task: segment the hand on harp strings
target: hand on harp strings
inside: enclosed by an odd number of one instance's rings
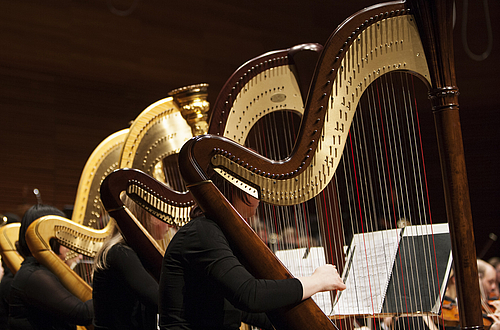
[[[335,265],[327,264],[328,265],[321,266],[315,269],[311,277],[301,277],[297,278],[301,281],[303,288],[303,299],[309,298],[314,294],[320,292],[340,290],[341,291],[346,289],[346,286],[337,271],[337,267]]]

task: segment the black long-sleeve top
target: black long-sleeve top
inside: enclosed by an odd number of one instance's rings
[[[194,219],[179,230],[170,243],[164,257],[160,282],[160,326],[161,330],[172,329],[237,329],[240,325],[242,314],[235,307],[240,310],[253,313],[269,311],[299,302],[302,298],[302,286],[299,280],[295,279],[277,280],[267,280],[255,279],[242,265],[232,251],[224,235],[216,223],[204,217]],[[234,307],[224,300],[227,299]]]
[[[30,256],[24,260],[19,270],[14,277],[12,282],[9,303],[10,312],[9,317],[9,325],[11,330],[21,329],[25,330],[32,329],[76,329],[76,325],[88,325],[92,323],[93,313],[92,301],[83,302],[67,290],[53,273],[38,262],[34,257]]]
[[[158,283],[144,268],[137,254],[129,247],[123,244],[116,244],[109,249],[106,260],[107,268],[103,270],[95,270],[93,281],[93,297],[95,313],[94,323],[95,329],[152,329],[157,330],[158,296]]]
[[[8,301],[10,293],[12,280],[13,282],[14,275],[6,265],[3,261],[2,263],[4,270],[4,274],[0,282],[0,329],[7,329],[8,327],[9,304]]]

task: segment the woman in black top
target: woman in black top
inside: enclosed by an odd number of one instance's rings
[[[116,225],[112,236],[104,245],[96,257],[94,265],[93,284],[93,297],[95,313],[94,323],[95,329],[134,329],[157,330],[158,300],[158,283],[144,268],[137,254],[126,243]],[[161,240],[167,232],[173,230],[172,227],[155,218],[134,203],[126,197],[125,203],[155,240]]]
[[[53,273],[42,265],[32,256],[25,239],[26,230],[31,223],[42,216],[51,215],[65,216],[63,212],[51,206],[43,205],[35,205],[26,212],[22,220],[19,235],[19,251],[26,258],[12,281],[9,303],[10,312],[9,317],[9,329],[76,329],[76,325],[91,325],[93,316],[93,308],[91,300],[85,302],[81,301],[67,290]]]
[[[263,314],[251,314],[269,311],[299,302],[321,291],[346,289],[334,266],[326,265],[318,268],[312,276],[303,278],[295,278],[283,280],[257,280],[241,264],[231,249],[224,235],[215,222],[202,215],[196,217],[180,229],[170,243],[164,257],[160,282],[160,326],[161,330],[172,329],[238,329],[241,321],[261,327],[272,329],[271,324]],[[230,194],[232,204],[245,219],[254,214],[259,201],[246,195]],[[258,319],[246,318],[257,315]]]

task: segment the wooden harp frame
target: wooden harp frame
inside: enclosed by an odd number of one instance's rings
[[[290,276],[273,255],[210,181],[207,174],[211,169],[218,168],[240,178],[253,188],[248,191],[257,193],[259,198],[270,194],[254,183],[260,179],[284,185],[300,178],[312,164],[325,123],[325,114],[331,100],[332,86],[337,76],[344,74],[342,63],[346,60],[347,49],[355,44],[358,37],[364,30],[387,19],[411,14],[416,23],[428,66],[429,94],[434,115],[442,173],[446,208],[454,258],[459,304],[460,324],[463,329],[482,329],[482,322],[478,278],[471,213],[458,108],[458,90],[455,79],[452,36],[452,0],[416,0],[404,2],[391,2],[370,7],[355,14],[341,24],[327,42],[318,64],[306,105],[306,109],[298,139],[291,157],[284,161],[272,161],[225,138],[211,135],[195,137],[186,143],[180,152],[181,173],[197,202],[207,215],[217,221],[230,242],[243,256],[256,277],[280,279]],[[329,328],[328,322],[313,324],[321,318],[311,316],[316,310],[307,301],[270,315],[277,329]],[[388,71],[393,70],[391,62],[389,67],[383,66]],[[395,65],[394,70],[406,70]],[[293,198],[296,196],[285,196],[279,199]]]

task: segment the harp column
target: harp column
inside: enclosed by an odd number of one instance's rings
[[[417,13],[416,18],[420,30],[424,30],[422,41],[428,62],[432,85],[429,95],[434,115],[442,172],[447,215],[452,243],[452,248],[459,303],[460,326],[464,329],[483,329],[480,295],[472,219],[460,121],[459,116],[458,93],[456,82],[453,50],[452,17],[453,0],[413,0],[408,3],[412,10]]]

